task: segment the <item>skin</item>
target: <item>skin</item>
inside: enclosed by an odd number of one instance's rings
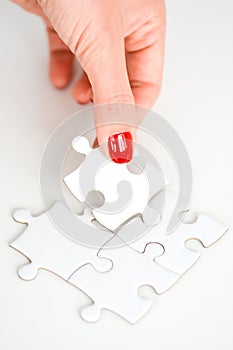
[[[165,28],[166,24],[164,0],[43,0],[12,0],[24,9],[42,17],[47,29],[50,54],[50,65],[49,74],[52,84],[59,89],[65,88],[69,83],[72,77],[73,60],[77,58],[84,71],[82,78],[73,86],[72,95],[76,101],[83,104],[93,101],[96,105],[116,102],[137,104],[149,108],[154,104],[160,91],[162,76],[164,57]],[[105,142],[113,134],[127,130],[124,125],[96,127],[97,136],[99,143]],[[103,116],[96,114],[96,124],[103,122]],[[136,127],[127,128],[136,139]]]

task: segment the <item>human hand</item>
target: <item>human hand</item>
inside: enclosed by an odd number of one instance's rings
[[[164,0],[103,0],[99,1],[91,0],[34,0],[12,0],[28,11],[41,16],[46,24],[49,41],[50,55],[50,79],[56,88],[64,88],[71,81],[73,60],[75,56],[84,70],[83,76],[73,87],[73,97],[80,103],[84,104],[92,101],[96,104],[117,103],[134,103],[149,108],[153,105],[158,96],[161,85],[164,54],[165,22]],[[132,158],[132,151],[131,138],[135,139],[136,126],[112,125],[96,127],[97,137],[100,144],[108,140],[110,157],[115,161],[126,162]],[[103,116],[97,113],[95,121],[97,125],[102,123]],[[119,144],[120,140],[126,146],[122,153]]]

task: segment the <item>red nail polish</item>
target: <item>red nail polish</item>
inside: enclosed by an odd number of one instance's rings
[[[123,133],[118,133],[113,135],[109,137],[108,142],[108,144],[109,154],[113,162],[123,164],[121,163],[126,163],[131,161],[133,154],[132,140],[132,136],[130,132],[121,132]]]

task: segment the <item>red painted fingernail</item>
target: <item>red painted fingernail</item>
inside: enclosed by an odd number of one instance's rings
[[[132,136],[130,132],[121,132],[123,133],[118,133],[113,135],[109,137],[108,142],[108,144],[109,154],[113,162],[123,164],[121,163],[126,163],[131,161],[133,154],[132,140]]]

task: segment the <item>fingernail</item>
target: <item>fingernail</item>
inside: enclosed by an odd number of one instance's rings
[[[121,163],[126,163],[131,161],[133,154],[132,140],[132,136],[130,132],[121,132],[123,133],[118,133],[113,135],[109,137],[108,142],[108,144],[109,154],[113,162],[123,164]]]

